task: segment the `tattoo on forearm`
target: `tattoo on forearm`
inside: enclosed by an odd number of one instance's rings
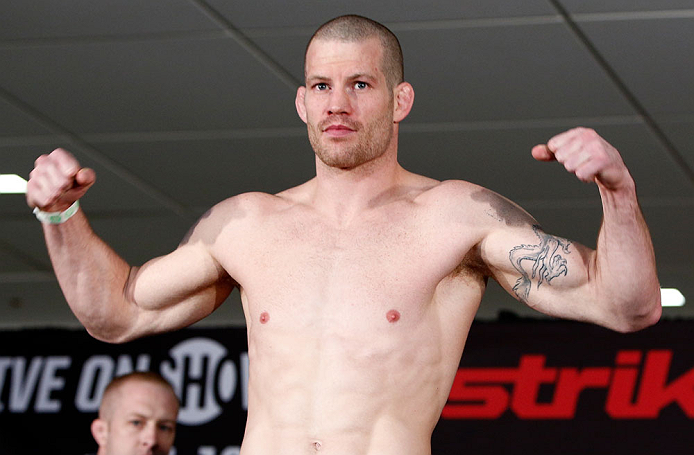
[[[540,244],[532,245],[520,244],[509,251],[509,258],[513,266],[521,275],[512,289],[521,301],[527,302],[532,284],[532,280],[537,278],[537,288],[545,282],[549,283],[553,279],[561,275],[566,276],[568,272],[566,259],[559,253],[570,254],[569,247],[571,243],[567,240],[552,236],[543,232],[539,226],[534,225],[533,230],[540,240]],[[530,274],[523,266],[523,261],[528,261],[532,263]]]

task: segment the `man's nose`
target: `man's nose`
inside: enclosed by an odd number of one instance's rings
[[[344,114],[350,114],[352,110],[352,102],[349,90],[345,89],[336,89],[331,92],[329,103],[328,113],[337,115]]]
[[[141,445],[145,447],[154,447],[157,443],[157,430],[156,425],[150,424],[152,425],[147,425],[145,429],[144,428],[140,434]]]

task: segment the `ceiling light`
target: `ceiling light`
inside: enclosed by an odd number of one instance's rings
[[[21,177],[15,174],[0,174],[0,194],[21,194],[26,193],[27,185],[27,181]]]
[[[686,300],[682,293],[678,289],[670,288],[661,288],[661,301],[663,307],[680,307],[684,305]]]

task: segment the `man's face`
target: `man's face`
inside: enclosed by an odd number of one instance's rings
[[[97,440],[100,447],[100,454],[109,455],[167,455],[174,441],[178,406],[171,392],[161,385],[153,383],[132,381],[124,384],[115,396],[114,404],[108,416],[104,416],[105,431],[101,440]]]
[[[301,117],[307,124],[309,140],[318,158],[327,165],[335,168],[350,169],[382,156],[390,146],[394,131],[394,112],[393,91],[388,86],[382,68],[382,46],[376,38],[362,42],[346,42],[330,40],[314,40],[309,47],[306,57],[306,87],[298,89],[297,108]]]

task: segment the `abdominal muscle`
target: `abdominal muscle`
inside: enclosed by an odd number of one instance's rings
[[[283,323],[283,319],[298,313],[279,308],[275,311],[263,311],[256,321],[249,325],[249,352],[250,364],[248,420],[241,455],[316,454],[343,455],[429,455],[431,435],[445,403],[457,368],[470,321],[455,321],[455,314],[442,319],[436,306],[432,303],[420,308],[394,308],[371,312],[370,321],[362,320],[357,324],[321,315],[320,320],[308,316]]]

